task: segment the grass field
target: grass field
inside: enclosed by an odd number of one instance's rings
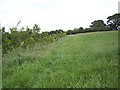
[[[3,57],[3,87],[18,88],[26,87],[29,88],[81,88],[97,88],[110,87],[115,88],[113,87],[118,87],[118,64],[117,66],[118,60],[118,32],[116,31],[111,31],[107,32],[99,32],[82,34],[74,35],[70,35],[63,38],[46,46],[39,47],[41,46],[37,45],[33,48],[25,50],[19,49],[15,50]]]

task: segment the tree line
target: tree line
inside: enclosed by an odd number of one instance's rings
[[[67,31],[67,35],[75,34],[80,33],[92,32],[103,31],[119,30],[120,28],[120,14],[118,13],[115,14],[111,16],[107,17],[107,24],[105,24],[103,20],[96,20],[90,23],[92,24],[88,27],[90,28],[86,28],[84,29],[83,27],[77,28],[72,29],[74,30],[69,30]]]
[[[120,14],[118,13],[108,17],[107,20],[108,18],[107,24],[105,24],[103,20],[96,20],[92,22],[89,28],[85,28],[85,30],[83,27],[77,28],[75,28],[72,30],[63,31],[62,29],[55,30],[47,32],[44,32],[40,33],[40,27],[36,24],[31,28],[27,27],[23,27],[20,29],[17,28],[17,27],[20,23],[21,21],[18,22],[16,26],[16,27],[9,28],[10,30],[10,32],[6,32],[5,29],[5,27],[0,28],[0,33],[1,31],[0,38],[2,38],[2,39],[0,43],[1,45],[2,43],[2,53],[5,54],[10,51],[16,48],[21,47],[25,49],[26,48],[31,48],[36,44],[45,45],[55,41],[66,36],[67,35],[75,34],[80,33],[92,32],[103,31],[117,30],[120,29]],[[1,36],[2,34],[2,37]]]

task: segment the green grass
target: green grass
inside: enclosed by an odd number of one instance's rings
[[[18,88],[24,87],[33,88],[85,88],[102,88],[106,87],[113,88],[118,87],[118,70],[117,66],[118,60],[118,36],[117,31],[110,31],[108,32],[102,32],[74,35],[68,36],[50,44],[42,47],[38,45],[34,46],[34,48],[28,49],[26,50],[18,49],[11,52],[4,57],[3,58],[3,87]]]
[[[0,89],[2,89],[2,46],[0,44]]]

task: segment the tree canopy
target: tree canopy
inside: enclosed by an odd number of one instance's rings
[[[120,28],[118,28],[120,25],[120,13],[117,13],[115,14],[106,18],[109,20],[107,22],[108,26],[113,30],[118,30]]]
[[[105,27],[106,25],[103,20],[96,20],[92,22],[90,26],[91,28],[96,27]]]

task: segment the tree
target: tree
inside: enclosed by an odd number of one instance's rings
[[[72,30],[67,30],[67,35],[71,35],[72,34]]]
[[[41,30],[40,28],[36,23],[33,27],[33,32],[35,33],[39,33],[40,29]]]
[[[76,34],[79,33],[79,29],[78,28],[74,28],[72,32],[72,34]]]
[[[84,33],[85,32],[83,28],[84,27],[79,27],[79,33]]]
[[[106,25],[103,20],[96,20],[91,23],[93,25],[90,25],[91,28],[96,27],[105,27]]]
[[[59,29],[57,30],[54,31],[58,34],[59,33],[63,33],[65,32],[61,29]]]
[[[109,29],[106,24],[105,24],[103,20],[96,20],[92,22],[89,29],[91,31],[89,32],[100,31],[108,31]]]
[[[120,26],[120,13],[117,13],[113,15],[108,17],[107,19],[108,19],[107,23],[109,27],[113,30],[118,30],[118,29]]]
[[[5,27],[2,27],[1,31],[3,32],[1,33],[5,33]]]

